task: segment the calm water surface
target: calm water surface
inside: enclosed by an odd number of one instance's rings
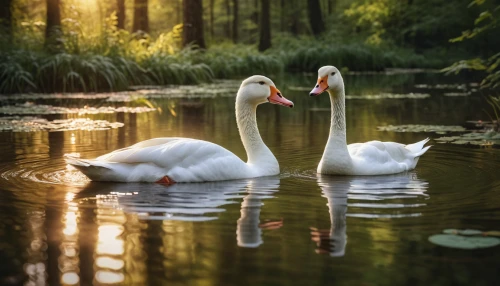
[[[245,159],[245,153],[238,136],[234,113],[234,97],[153,100],[163,109],[161,113],[86,115],[90,118],[126,123],[124,127],[112,130],[20,133],[0,132],[0,285],[9,285],[355,285],[494,285],[499,279],[500,247],[478,250],[451,249],[431,244],[427,238],[448,228],[490,230],[500,230],[500,150],[436,144],[421,158],[416,170],[405,174],[371,177],[336,177],[315,175],[315,171],[327,139],[330,120],[328,95],[310,99],[300,87],[313,87],[315,75],[286,80],[275,79],[276,84],[296,106],[293,110],[267,104],[258,108],[258,121],[262,136],[280,162],[282,175],[248,180],[177,185],[92,183],[76,172],[67,170],[62,156],[67,153],[79,153],[83,158],[94,157],[153,137],[182,136],[208,140],[223,146]],[[481,118],[483,106],[479,97],[449,97],[442,94],[446,91],[416,89],[414,85],[446,83],[449,79],[428,74],[404,75],[359,75],[346,77],[348,95],[421,92],[430,93],[431,97],[420,99],[347,99],[348,143],[378,140],[412,143],[428,137],[443,136],[432,133],[398,133],[377,131],[376,126],[406,124],[462,125],[466,120]],[[45,101],[37,103],[78,106],[78,101]],[[45,118],[69,118],[77,115],[59,115]],[[105,104],[97,100],[93,104]]]

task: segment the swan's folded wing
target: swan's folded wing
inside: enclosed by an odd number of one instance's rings
[[[219,180],[226,180],[240,178],[245,176],[252,177],[248,172],[248,166],[238,157],[226,149],[213,143],[205,141],[185,138],[177,138],[172,140],[156,141],[164,144],[149,144],[135,145],[129,148],[116,151],[105,156],[99,161],[127,164],[153,164],[163,170],[162,172],[177,181],[198,181]]]
[[[110,162],[134,164],[141,163],[153,163],[161,167],[182,166],[186,166],[196,164],[217,158],[232,157],[238,158],[233,153],[222,147],[213,143],[205,141],[186,138],[158,138],[139,143],[130,147],[118,150],[100,157],[97,159]]]
[[[398,143],[392,142],[370,141],[371,142],[350,144],[348,147],[351,156],[362,158],[365,160],[380,163],[384,163],[390,161],[402,162],[408,159],[409,150],[405,149],[405,145]]]
[[[148,147],[158,146],[160,145],[169,143],[180,140],[187,140],[187,138],[175,137],[165,137],[161,138],[155,138],[143,141],[135,144],[131,146],[116,150],[109,153],[96,158],[97,160],[101,160],[112,161],[108,159],[115,157],[115,159],[121,157],[115,155],[120,155],[127,154],[127,152],[132,152],[132,153],[140,149]]]

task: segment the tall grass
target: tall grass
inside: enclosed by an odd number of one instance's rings
[[[389,68],[441,68],[447,64],[446,58],[430,58],[425,55],[419,54],[407,49],[392,47],[374,47],[361,42],[338,44],[323,42],[317,42],[312,45],[299,46],[282,52],[282,58],[287,71],[315,72],[319,67],[329,64],[355,71],[380,71]]]
[[[322,39],[283,37],[278,37],[274,40],[275,46],[265,53],[258,52],[255,46],[245,45],[221,44],[213,46],[206,50],[200,50],[195,47],[181,48],[181,27],[177,26],[171,31],[153,38],[146,34],[138,34],[116,29],[116,17],[112,16],[106,20],[102,34],[87,35],[79,30],[79,22],[72,20],[65,20],[55,49],[47,49],[43,47],[43,30],[38,27],[35,22],[24,26],[25,30],[21,31],[10,40],[0,39],[0,93],[4,94],[30,92],[93,92],[125,90],[132,85],[196,84],[211,81],[215,78],[241,78],[257,74],[273,76],[286,72],[315,72],[321,66],[330,64],[351,70],[382,70],[386,68],[440,68],[447,65],[443,61],[450,58],[441,55],[425,56],[403,48],[370,46],[359,40],[337,41],[326,38]]]

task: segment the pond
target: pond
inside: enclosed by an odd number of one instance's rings
[[[330,103],[327,95],[310,98],[308,92],[315,82],[316,75],[286,76],[274,80],[285,96],[296,103],[293,109],[266,104],[258,108],[257,118],[262,136],[281,164],[282,175],[246,180],[166,186],[154,184],[123,184],[90,182],[78,172],[67,168],[62,156],[76,152],[83,158],[90,158],[154,137],[182,136],[207,140],[223,146],[245,159],[245,153],[237,131],[234,112],[234,95],[239,82],[223,81],[219,93],[217,84],[195,89],[187,87],[106,95],[72,96],[21,96],[1,99],[0,106],[5,110],[13,110],[9,116],[35,116],[39,119],[17,118],[17,127],[10,126],[11,117],[0,133],[0,260],[0,285],[13,285],[224,285],[492,285],[499,277],[500,247],[461,249],[434,244],[428,238],[447,229],[475,229],[483,232],[500,230],[500,150],[492,143],[489,148],[432,140],[433,147],[422,157],[414,171],[397,175],[369,177],[317,176],[315,171],[327,139],[330,121]],[[476,85],[465,80],[428,73],[387,73],[346,75],[347,139],[349,143],[377,140],[413,143],[426,138],[461,135],[465,122],[483,117],[484,100],[475,94]],[[158,111],[119,108],[131,105],[130,94],[146,96]],[[85,106],[96,107],[90,112],[80,112],[74,108]],[[50,107],[64,107],[49,113]],[[440,125],[428,129],[423,125]]]

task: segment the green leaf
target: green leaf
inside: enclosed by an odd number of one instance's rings
[[[427,239],[432,243],[442,246],[451,248],[466,249],[473,249],[494,247],[495,246],[500,245],[500,239],[495,237],[489,237],[467,236],[463,236],[451,234],[438,234],[436,235],[432,235]]]

